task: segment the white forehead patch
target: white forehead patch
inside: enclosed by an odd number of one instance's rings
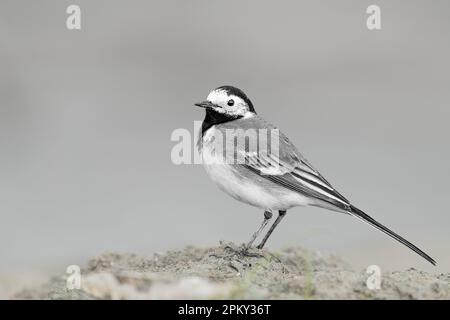
[[[228,95],[226,91],[224,90],[222,90],[218,89],[220,90],[214,90],[210,92],[207,98],[208,101],[212,102],[225,101],[228,97]]]
[[[220,89],[216,89],[212,91],[208,94],[207,100],[209,101],[216,104],[226,104],[226,103],[229,99],[233,99],[234,101],[236,106],[240,105],[242,106],[246,105],[245,101],[239,97],[232,94],[229,95],[227,91],[225,90]]]

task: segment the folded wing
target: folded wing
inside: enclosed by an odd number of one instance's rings
[[[347,211],[351,208],[349,201],[333,188],[330,183],[301,156],[296,149],[284,135],[280,135],[280,145],[277,154],[267,151],[261,153],[249,152],[246,150],[238,150],[242,153],[241,155],[245,160],[244,166],[253,172],[279,185],[308,197],[316,199],[334,207],[340,211]]]

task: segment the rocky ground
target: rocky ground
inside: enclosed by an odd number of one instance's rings
[[[55,277],[42,286],[27,289],[15,294],[12,298],[21,299],[450,299],[450,273],[434,275],[413,269],[382,274],[381,289],[371,291],[366,284],[368,276],[365,270],[355,270],[335,256],[326,256],[316,252],[310,252],[300,248],[291,248],[276,252],[254,249],[244,252],[243,247],[221,242],[220,246],[207,248],[189,247],[147,257],[134,254],[107,253],[93,259],[81,271],[81,288],[69,290],[67,286],[68,274]]]

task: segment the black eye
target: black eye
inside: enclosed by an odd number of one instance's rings
[[[227,103],[228,105],[229,106],[233,106],[234,105],[234,101],[235,100],[231,99],[230,100],[229,99]]]

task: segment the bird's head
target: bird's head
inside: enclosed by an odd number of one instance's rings
[[[195,105],[206,109],[207,113],[215,114],[217,116],[223,117],[231,119],[236,119],[253,115],[255,111],[252,103],[243,91],[237,88],[230,86],[222,86],[215,89],[209,93],[207,100],[196,104]]]

